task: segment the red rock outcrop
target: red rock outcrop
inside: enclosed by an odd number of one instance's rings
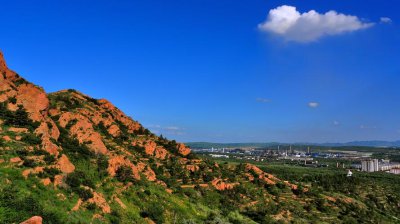
[[[41,112],[47,109],[48,109],[49,103],[49,101],[45,92],[37,87],[29,83],[27,84],[21,84],[18,88],[17,97],[16,95],[17,103],[18,105],[22,105],[29,114],[31,119],[35,121],[43,121],[44,118]]]
[[[47,186],[51,184],[51,182],[50,178],[44,178],[46,179],[42,179],[41,181],[43,184],[43,185]]]
[[[115,203],[116,202],[122,207],[120,208],[126,209],[127,207],[121,200],[120,198],[116,197],[114,199]]]
[[[44,136],[47,138],[53,138],[54,140],[58,140],[60,133],[54,121],[52,120],[48,120],[50,121],[42,122],[40,125],[35,131],[35,134]],[[51,127],[48,126],[50,125]]]
[[[158,146],[155,151],[155,157],[158,159],[164,160],[165,159],[169,156],[169,152],[163,147],[162,146]]]
[[[186,169],[190,171],[195,172],[199,170],[200,169],[199,166],[195,165],[186,165]]]
[[[178,150],[181,155],[185,156],[189,154],[190,154],[191,150],[186,146],[182,143],[179,143],[178,146]]]
[[[4,136],[1,138],[7,142],[12,141],[11,137],[7,136]]]
[[[32,120],[40,122],[40,127],[35,132],[36,135],[41,136],[43,143],[41,148],[55,155],[58,155],[59,148],[55,145],[50,143],[50,137],[57,139],[59,134],[58,130],[52,119],[47,116],[49,107],[49,100],[43,89],[25,81],[14,72],[8,69],[5,62],[2,54],[0,54],[0,73],[3,73],[0,76],[0,102],[4,102],[12,97],[16,99],[16,104],[8,104],[9,109],[14,111],[20,106],[22,106]],[[25,133],[29,131],[25,128],[11,128],[8,130],[19,133],[23,132]],[[47,126],[47,124],[53,124],[51,130]],[[18,80],[19,84],[16,84]]]
[[[3,53],[0,50],[0,73],[1,73],[0,77],[0,81],[4,82],[7,81],[14,81],[19,78],[17,74],[9,69],[6,64],[5,60],[4,59]]]
[[[70,173],[74,172],[75,168],[75,167],[69,160],[67,156],[63,154],[58,160],[57,162],[57,166],[60,171],[67,174]]]
[[[43,137],[45,138],[42,139],[42,148],[49,153],[56,156],[56,158],[59,154],[60,148],[56,145],[48,138]]]
[[[148,141],[144,144],[145,152],[148,155],[153,155],[155,150],[156,150],[157,145],[156,144],[154,141]]]
[[[12,163],[19,163],[23,162],[21,158],[17,157],[13,157],[15,158],[11,158],[10,161]]]
[[[146,180],[152,181],[156,181],[157,177],[156,179],[156,175],[155,173],[151,168],[147,166],[143,171],[142,171],[145,176],[148,179]]]
[[[231,189],[235,188],[233,187],[239,184],[237,183],[227,183],[225,182],[221,179],[215,178],[217,179],[214,179],[211,183],[214,188],[220,191],[222,191]]]
[[[64,176],[62,175],[55,175],[54,178],[54,186],[61,186],[63,183]]]
[[[108,163],[109,165],[107,170],[110,176],[115,176],[118,169],[123,166],[131,168],[133,178],[139,180],[141,179],[140,174],[142,174],[150,181],[154,181],[156,180],[156,176],[154,172],[150,167],[145,164],[141,162],[140,162],[136,165],[133,164],[129,159],[125,158],[122,156],[116,156],[109,159]]]
[[[137,122],[133,121],[130,117],[127,116],[121,111],[117,108],[111,103],[107,100],[103,99],[101,99],[97,101],[100,105],[101,108],[111,112],[113,115],[114,119],[115,119],[123,124],[127,127],[129,133],[132,133],[137,130],[141,128],[141,125]]]
[[[111,213],[111,208],[107,202],[104,198],[104,196],[100,193],[96,193],[98,192],[93,191],[93,198],[92,198],[88,200],[89,203],[93,203],[97,205],[102,211],[103,213],[107,213],[107,214]]]
[[[79,198],[77,202],[73,208],[72,207],[71,211],[78,211],[83,202],[81,198]]]
[[[64,128],[71,122],[75,121],[75,124],[70,127],[70,134],[72,137],[76,137],[81,144],[84,143],[92,150],[96,153],[104,154],[108,154],[108,151],[104,143],[103,143],[101,135],[95,131],[92,124],[88,118],[80,114],[76,114],[71,112],[67,112],[62,114],[59,120],[60,125]]]
[[[27,169],[22,172],[22,174],[25,178],[29,178],[27,177],[31,174],[36,174],[40,173],[44,171],[44,167],[36,167],[32,169]]]
[[[7,66],[5,61],[4,58],[3,54],[0,50],[0,71],[4,71],[7,70]]]
[[[264,181],[266,183],[271,185],[275,185],[276,183],[280,181],[280,179],[279,179],[274,176],[263,171],[258,167],[254,165],[250,164],[246,164],[245,168],[246,172],[252,171],[253,172],[257,175],[259,179]],[[253,175],[248,174],[247,177],[248,175],[249,180],[254,180],[254,177],[249,177]]]
[[[30,131],[26,128],[21,128],[11,127],[7,130],[9,131],[17,133],[27,133]]]
[[[43,218],[39,216],[35,216],[33,217],[32,217],[29,219],[25,221],[20,223],[21,224],[42,224],[43,219],[41,219]]]
[[[116,137],[120,135],[121,134],[121,130],[120,129],[117,125],[114,124],[110,126],[110,128],[109,126],[107,130],[108,132],[111,136]]]

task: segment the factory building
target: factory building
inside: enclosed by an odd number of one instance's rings
[[[365,160],[361,161],[361,171],[368,172],[369,172],[388,171],[394,169],[400,169],[400,164],[398,163],[390,163],[390,161],[386,160],[381,160],[381,162],[380,163],[378,159],[367,159],[369,160]]]
[[[375,172],[379,171],[379,163],[378,159],[371,159],[369,160],[365,160],[361,162],[361,171],[368,172]]]

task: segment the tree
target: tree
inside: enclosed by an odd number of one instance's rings
[[[116,172],[116,178],[121,182],[125,183],[130,182],[132,182],[136,179],[133,178],[132,169],[130,167],[126,166],[120,166]]]

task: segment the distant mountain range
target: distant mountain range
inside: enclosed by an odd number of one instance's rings
[[[357,146],[376,147],[400,147],[400,141],[351,141],[353,142],[341,143],[329,143],[317,144],[315,145],[328,146]]]
[[[257,143],[222,143],[200,142],[189,142],[185,143],[193,149],[208,148],[236,148],[234,147],[241,148],[248,147],[261,148],[270,147],[280,145],[310,145],[314,146],[335,147],[344,147],[355,146],[360,147],[358,146],[367,147],[400,147],[400,140],[398,141],[355,141],[343,143],[281,143],[277,142]]]

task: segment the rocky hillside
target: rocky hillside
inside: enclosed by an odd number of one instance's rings
[[[98,100],[71,89],[48,94],[41,88],[27,81],[8,68],[1,54],[0,59],[0,113],[2,157],[1,162],[6,167],[11,167],[20,172],[24,179],[35,179],[46,188],[64,191],[51,200],[66,200],[73,202],[74,206],[65,210],[65,214],[87,210],[93,211],[92,219],[107,221],[113,212],[112,204],[118,204],[120,210],[127,209],[131,199],[123,195],[132,185],[141,185],[146,181],[172,195],[185,189],[200,188],[221,191],[232,189],[239,184],[239,180],[254,180],[254,176],[247,172],[237,172],[221,169],[218,164],[196,158],[184,144],[171,141],[153,134],[139,123],[126,115],[105,99]],[[264,173],[256,167],[249,165],[242,168],[253,173],[263,181],[272,184],[279,182],[277,178]],[[139,211],[136,218],[151,221],[150,214],[143,214]],[[7,178],[8,185],[13,185],[13,178]],[[248,197],[247,202],[251,204],[257,202]],[[200,216],[205,215],[204,211],[191,215]],[[166,213],[160,216],[178,216]],[[154,217],[155,221],[163,217]],[[104,187],[113,188],[106,191]],[[19,221],[20,217],[12,217]],[[36,183],[32,188],[38,188]]]
[[[27,81],[6,66],[2,53],[0,56],[0,223],[18,223],[32,217],[33,223],[60,223],[253,223],[288,222],[292,220],[306,221],[314,215],[307,212],[306,205],[314,201],[313,196],[301,197],[308,189],[279,179],[251,164],[239,164],[235,166],[227,164],[218,164],[212,161],[200,159],[183,144],[155,135],[131,118],[105,99],[94,99],[75,90],[70,89],[48,94],[41,88]],[[343,197],[334,200],[346,203],[347,198]]]

